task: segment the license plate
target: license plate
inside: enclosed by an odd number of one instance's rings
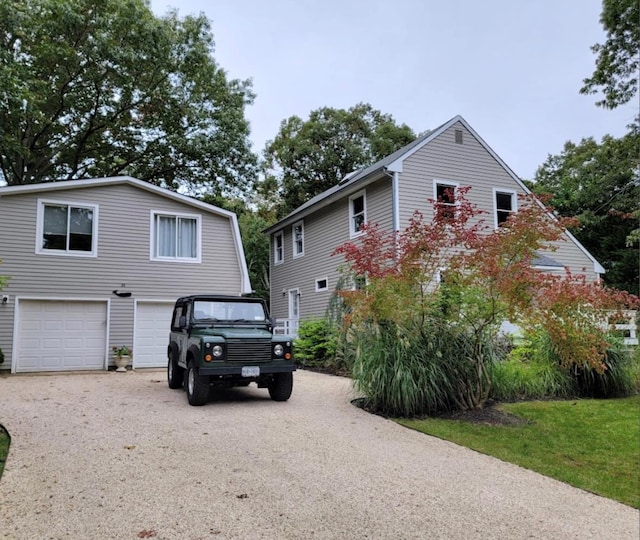
[[[260,374],[260,367],[255,366],[257,367],[242,367],[241,373],[242,377],[258,377]]]

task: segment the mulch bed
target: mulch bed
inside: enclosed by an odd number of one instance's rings
[[[489,402],[484,408],[462,411],[452,411],[440,412],[431,416],[435,418],[441,418],[449,420],[463,421],[478,424],[501,426],[521,426],[530,423],[530,421],[518,416],[497,409],[494,402]],[[352,404],[370,413],[389,418],[393,417],[369,406],[364,398],[358,398],[351,401]]]

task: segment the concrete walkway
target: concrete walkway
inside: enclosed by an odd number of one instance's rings
[[[121,374],[107,373],[24,376],[0,376],[0,421],[13,436],[9,457],[0,485],[0,538],[23,539],[210,539],[410,539],[639,539],[639,511],[447,442],[415,432],[349,405],[353,395],[348,379],[307,372],[296,372],[293,397],[286,403],[271,402],[266,391],[253,387],[224,391],[203,407],[189,407],[184,392],[167,389],[164,370]]]

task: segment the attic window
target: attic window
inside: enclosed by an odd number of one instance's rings
[[[455,142],[458,144],[463,144],[463,131],[458,129],[456,129],[455,132]]]
[[[517,211],[516,202],[516,196],[515,192],[494,190],[495,204],[495,221],[496,227],[498,227],[505,223],[509,217],[511,215]]]

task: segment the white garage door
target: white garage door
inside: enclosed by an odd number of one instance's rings
[[[19,304],[18,345],[16,371],[23,372],[81,370],[93,370],[104,369],[106,344],[107,303],[103,302],[22,300]]]
[[[136,309],[135,335],[133,357],[133,364],[135,368],[154,367],[165,367],[167,360],[167,348],[169,340],[171,317],[174,303],[160,302],[138,302]]]

